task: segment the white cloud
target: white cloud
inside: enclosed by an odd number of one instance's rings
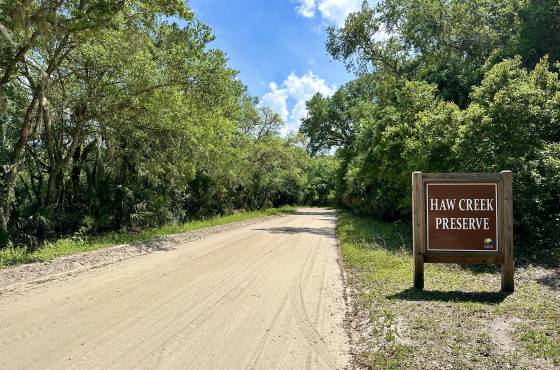
[[[270,92],[266,93],[261,99],[261,105],[269,107],[279,113],[287,124],[288,128],[294,130],[298,128],[301,119],[306,117],[307,113],[305,102],[315,95],[316,93],[320,93],[325,96],[331,96],[336,90],[336,85],[329,85],[326,81],[310,71],[299,77],[293,71],[280,86],[273,82],[269,84]]]
[[[334,91],[334,86],[328,86],[326,81],[310,71],[302,76],[297,76],[293,71],[283,83],[282,85],[288,92],[290,96],[296,99],[308,99],[318,92],[324,95],[331,95]]]
[[[363,0],[297,0],[299,5],[296,6],[297,13],[306,18],[313,18],[318,10],[324,20],[329,23],[333,23],[338,26],[342,26],[348,14],[358,11],[360,8]]]
[[[292,110],[292,112],[290,116],[290,120],[297,123],[301,122],[301,119],[305,118],[307,115],[306,100],[301,100],[297,101]]]
[[[315,0],[299,0],[299,4],[296,8],[297,13],[306,18],[311,18],[315,16],[316,7],[316,3]]]
[[[284,121],[288,121],[289,113],[287,105],[288,95],[287,91],[284,89],[279,89],[276,83],[272,82],[269,85],[271,91],[265,94],[261,99],[260,104],[264,106],[268,106],[280,115]]]
[[[323,0],[318,3],[318,8],[323,18],[324,19],[332,22],[339,26],[343,25],[346,18],[350,13],[358,11],[361,8],[362,0]]]
[[[325,24],[333,24],[339,27],[343,26],[346,19],[349,14],[360,10],[363,0],[295,0],[298,4],[295,9],[298,14],[306,18],[314,18],[317,12],[319,13],[324,23],[317,25],[317,28],[313,28],[313,32],[323,33]],[[382,25],[381,29],[372,37],[377,41],[384,41],[388,39],[390,35]],[[378,3],[378,0],[367,0],[371,7]]]

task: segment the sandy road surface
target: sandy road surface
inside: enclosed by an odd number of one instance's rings
[[[345,312],[342,283],[334,234],[335,212],[320,209],[301,209],[297,214],[275,218],[211,236],[171,251],[154,253],[85,272],[68,279],[51,281],[19,294],[0,295],[0,369],[81,368],[110,368],[117,369],[140,368],[184,369],[259,368],[268,369],[343,368],[347,365],[349,346],[342,324]]]

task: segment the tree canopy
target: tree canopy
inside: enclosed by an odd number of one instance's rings
[[[309,170],[316,162],[306,153],[301,137],[285,137],[281,135],[283,123],[279,115],[259,105],[257,99],[249,96],[236,71],[228,67],[226,54],[207,45],[215,38],[209,27],[199,22],[183,0],[165,1],[72,0],[38,1],[3,1],[0,5],[0,104],[1,145],[0,212],[1,244],[13,243],[36,247],[45,239],[73,233],[92,233],[115,229],[147,227],[247,209],[257,209],[326,198],[329,191],[310,177]],[[306,196],[311,185],[312,196]]]
[[[560,154],[558,150],[560,143],[559,33],[554,31],[559,25],[560,5],[557,1],[539,0],[460,1],[406,0],[384,0],[373,8],[365,1],[360,11],[349,15],[341,28],[330,27],[327,48],[332,57],[344,63],[358,77],[339,89],[332,97],[316,95],[307,104],[310,115],[303,120],[301,130],[309,139],[308,149],[311,153],[336,150],[339,165],[336,181],[336,199],[340,204],[383,219],[408,219],[410,215],[410,175],[412,171],[435,172],[497,172],[507,169],[514,171],[515,235],[524,257],[558,261],[560,246]]]

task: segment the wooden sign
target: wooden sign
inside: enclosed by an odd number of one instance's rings
[[[414,286],[418,289],[424,289],[424,263],[501,264],[502,274],[502,291],[514,291],[513,271],[512,188],[512,171],[504,171],[498,174],[424,174],[418,171],[412,174],[414,274]]]

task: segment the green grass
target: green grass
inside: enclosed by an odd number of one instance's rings
[[[337,234],[341,243],[342,260],[349,276],[349,282],[357,292],[354,304],[355,321],[364,333],[356,360],[356,366],[378,369],[451,368],[457,369],[552,368],[560,365],[560,292],[534,278],[534,269],[524,269],[516,274],[516,291],[512,294],[500,293],[500,275],[497,267],[464,266],[444,264],[428,264],[425,268],[425,291],[415,291],[412,287],[411,229],[409,225],[400,223],[384,223],[340,211],[338,215]]]
[[[200,229],[267,216],[291,213],[295,212],[296,207],[290,206],[235,214],[215,217],[204,220],[198,220],[182,224],[170,224],[157,228],[148,229],[138,232],[127,232],[121,231],[90,237],[76,237],[60,239],[53,242],[47,242],[40,248],[33,252],[28,252],[23,248],[11,248],[0,250],[0,268],[8,266],[41,261],[46,261],[61,256],[82,252],[91,251],[119,244],[140,242],[167,235],[177,234]]]
[[[560,345],[557,340],[555,340],[553,336],[548,333],[539,332],[530,328],[526,328],[518,333],[519,338],[524,342],[527,350],[531,353],[544,358],[556,359],[560,358]]]

